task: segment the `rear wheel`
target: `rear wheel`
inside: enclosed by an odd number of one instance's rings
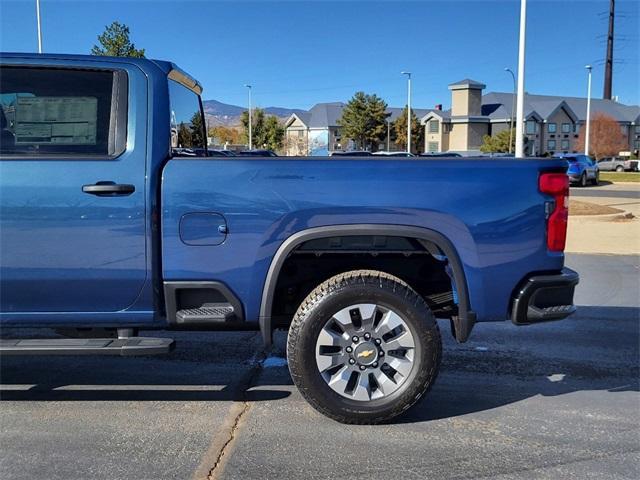
[[[615,172],[624,172],[624,167],[620,165],[618,165],[615,170],[617,171]]]
[[[586,173],[583,173],[580,178],[579,182],[579,186],[582,187],[586,187],[587,183],[587,178]]]
[[[596,171],[594,179],[592,181],[593,185],[599,185],[599,171]]]
[[[303,302],[295,316],[289,332],[287,350],[290,371],[294,382],[307,401],[320,412],[342,423],[371,424],[386,421],[402,413],[414,404],[434,384],[440,364],[442,347],[437,324],[430,310],[422,298],[404,282],[396,277],[381,272],[362,270],[337,275],[317,287]]]

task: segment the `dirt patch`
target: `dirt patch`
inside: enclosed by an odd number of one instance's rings
[[[586,202],[570,199],[569,204],[569,215],[603,215],[620,213],[624,213],[622,210],[604,205],[600,205],[592,203]]]
[[[633,221],[636,217],[631,213],[627,213],[627,214],[615,216],[609,221],[616,222],[628,222]]]

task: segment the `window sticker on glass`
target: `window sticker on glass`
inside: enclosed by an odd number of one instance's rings
[[[91,145],[96,145],[97,107],[97,97],[18,97],[15,112],[15,144],[22,144]]]

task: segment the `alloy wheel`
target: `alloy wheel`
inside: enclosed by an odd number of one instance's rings
[[[415,340],[407,324],[399,314],[384,306],[373,304],[358,304],[346,307],[333,315],[320,331],[316,344],[316,364],[322,377],[332,390],[344,397],[358,401],[369,401],[385,397],[397,391],[409,376],[414,366]]]

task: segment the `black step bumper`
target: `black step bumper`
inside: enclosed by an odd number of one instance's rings
[[[548,321],[564,319],[576,311],[573,300],[575,286],[580,282],[578,273],[568,268],[564,268],[560,273],[536,275],[530,277],[524,281],[514,297],[511,315],[512,322],[517,325],[525,325]]]

